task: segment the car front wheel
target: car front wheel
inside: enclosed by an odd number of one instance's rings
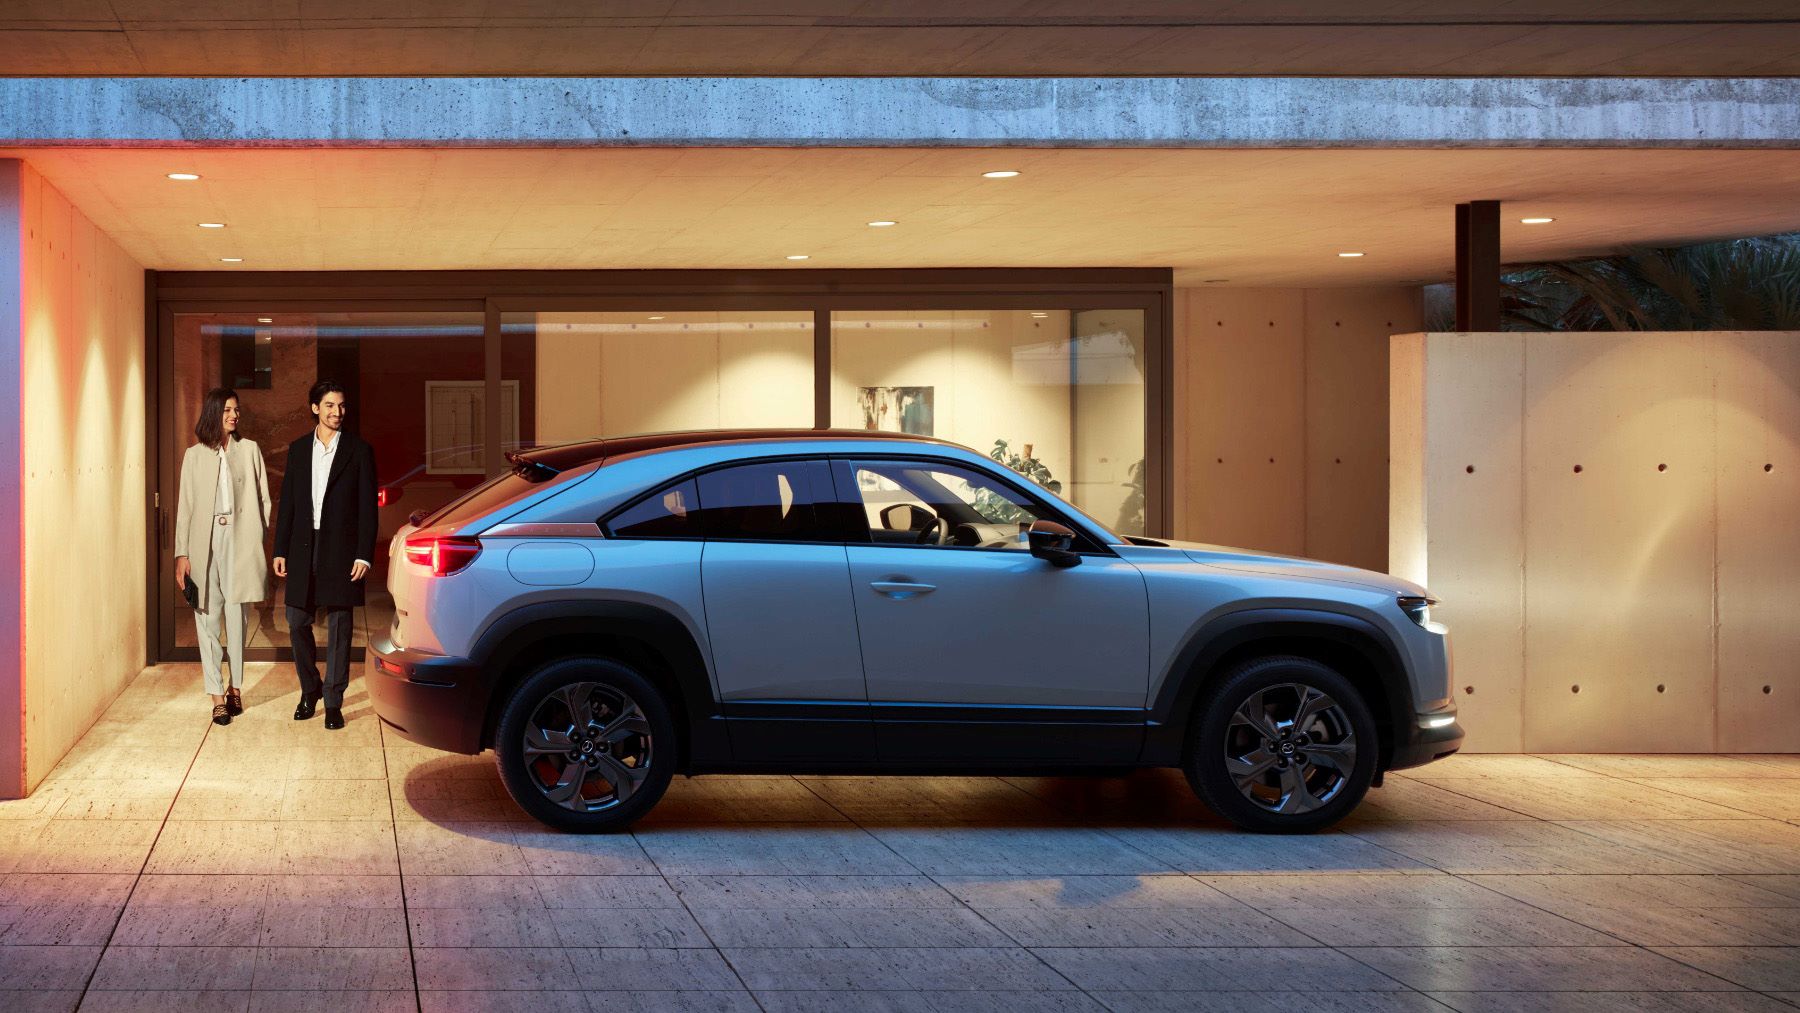
[[[1379,747],[1373,719],[1365,699],[1343,675],[1322,663],[1302,657],[1268,657],[1245,662],[1226,674],[1207,699],[1190,739],[1184,771],[1195,791],[1213,811],[1248,830],[1271,833],[1305,833],[1329,827],[1360,803],[1374,776]]]
[[[543,823],[566,831],[591,833],[623,830],[655,805],[669,785],[676,761],[674,728],[668,707],[656,687],[632,668],[607,659],[570,659],[550,664],[531,675],[511,694],[500,717],[495,741],[499,770],[508,792],[525,811]]]

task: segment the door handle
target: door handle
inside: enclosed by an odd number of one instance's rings
[[[931,593],[936,589],[935,585],[900,581],[875,581],[870,583],[870,587],[878,593],[897,600],[903,600]]]

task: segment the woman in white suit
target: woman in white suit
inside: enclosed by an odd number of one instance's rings
[[[212,721],[223,726],[241,712],[246,605],[266,599],[269,581],[264,546],[271,510],[264,460],[257,444],[238,435],[240,407],[234,391],[217,387],[206,394],[195,429],[198,442],[186,450],[181,467],[175,534],[175,583],[181,589],[191,577],[198,593],[195,619],[207,692],[213,700]],[[221,674],[222,633],[230,638],[230,685],[227,691]]]

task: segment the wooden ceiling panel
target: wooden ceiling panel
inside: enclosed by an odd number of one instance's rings
[[[1002,151],[688,149],[536,150],[272,150],[42,149],[8,153],[26,160],[146,267],[173,270],[224,270],[220,256],[243,256],[242,270],[526,268],[757,268],[794,266],[785,256],[808,253],[801,267],[1173,267],[1182,282],[1222,276],[1242,285],[1377,284],[1442,278],[1452,267],[1453,204],[1470,199],[1502,199],[1504,256],[1512,262],[1605,252],[1619,247],[1800,230],[1800,151],[1535,150],[1333,151],[1060,150]],[[1017,180],[984,180],[979,170],[1001,164],[1026,167]],[[1526,214],[1556,217],[1548,227],[1517,224]],[[199,171],[200,182],[169,182],[170,171]],[[201,221],[224,221],[223,231],[196,228]],[[869,228],[870,220],[897,220],[892,228]],[[1341,260],[1342,250],[1363,250],[1364,258]]]

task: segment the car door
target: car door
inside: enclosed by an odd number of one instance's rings
[[[840,499],[862,507],[854,516],[868,525],[868,540],[846,548],[878,755],[884,762],[947,765],[975,760],[1096,764],[1132,762],[1141,744],[1148,673],[1148,614],[1146,585],[1139,571],[1087,535],[1078,536],[1081,564],[1062,569],[1030,555],[1023,529],[1038,518],[1069,524],[1048,499],[1028,492],[1019,484],[971,465],[928,459],[860,458],[834,464]]]
[[[701,560],[702,595],[715,672],[735,755],[742,761],[812,763],[872,760],[873,743],[842,527],[826,462],[800,459],[749,462],[701,473],[697,478],[697,498],[706,539]]]

